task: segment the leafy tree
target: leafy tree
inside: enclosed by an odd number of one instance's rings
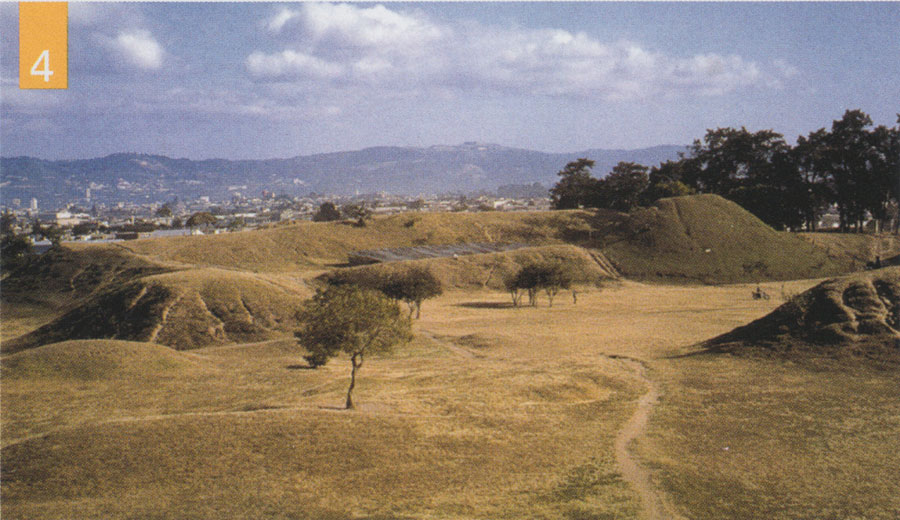
[[[171,226],[169,226],[173,229],[178,229],[182,228],[184,224],[183,223],[181,219],[182,218],[176,217],[172,220]]]
[[[168,204],[165,204],[156,211],[156,216],[160,218],[170,218],[174,215]]]
[[[506,283],[507,289],[513,297],[514,306],[517,306],[520,299],[519,292],[523,290],[528,294],[529,303],[532,307],[537,305],[537,295],[540,290],[544,290],[548,297],[549,304],[552,308],[553,298],[561,290],[570,287],[573,280],[570,272],[562,263],[546,261],[526,264],[519,270],[517,274]]]
[[[597,182],[594,189],[594,194],[590,205],[594,207],[613,209],[619,211],[626,212],[638,206],[642,194],[649,186],[648,167],[632,162],[619,162],[612,170],[609,175]]]
[[[0,215],[0,235],[4,236],[13,234],[13,229],[17,221],[17,218],[14,213],[7,210]]]
[[[318,211],[313,215],[312,220],[316,222],[325,222],[342,220],[341,213],[333,202],[324,202],[319,207]]]
[[[198,227],[205,227],[214,224],[217,218],[208,212],[196,212],[188,218],[186,225],[192,229]]]
[[[778,228],[798,226],[801,220],[800,211],[797,207],[797,196],[801,183],[788,146],[782,135],[768,129],[752,133],[743,128],[721,128],[708,131],[702,142],[696,139],[690,149],[690,155],[681,160],[681,181],[702,193],[713,193],[721,195],[736,202],[768,224]]]
[[[25,236],[10,234],[4,234],[0,240],[0,270],[7,272],[20,266],[34,255],[33,246],[31,240]]]
[[[505,279],[504,286],[511,296],[514,308],[520,306],[523,294],[518,273]]]
[[[301,328],[294,334],[310,354],[305,358],[313,366],[319,366],[342,351],[351,357],[351,379],[346,398],[346,409],[353,408],[352,394],[355,384],[357,371],[362,367],[365,357],[371,354],[390,351],[395,344],[408,342],[412,337],[410,318],[403,316],[395,302],[378,292],[349,285],[329,287],[325,290],[319,290],[313,298],[305,304],[299,314]]]
[[[243,217],[235,217],[229,224],[228,229],[231,231],[240,231],[247,225]]]
[[[867,204],[867,186],[872,180],[870,169],[872,156],[871,143],[868,129],[872,124],[871,118],[860,110],[847,110],[841,119],[833,121],[832,127],[825,152],[828,158],[828,168],[834,188],[834,201],[837,205],[840,216],[842,230],[847,231],[852,225],[861,230]]]
[[[420,267],[412,267],[403,271],[392,274],[388,279],[386,284],[381,290],[392,299],[404,301],[409,307],[409,317],[415,310],[415,318],[420,319],[422,301],[432,298],[442,294],[442,288],[441,283],[430,270]]]
[[[47,226],[42,225],[38,220],[34,220],[32,224],[32,234],[46,239],[51,242],[51,247],[56,247],[60,246],[63,236],[63,230],[55,224],[51,224]]]
[[[595,190],[597,180],[591,176],[591,170],[595,162],[586,158],[581,158],[569,163],[558,173],[560,179],[550,191],[552,208],[557,209],[573,209],[589,205],[590,196]]]
[[[829,133],[823,128],[804,136],[798,136],[797,143],[792,152],[795,164],[798,170],[800,184],[799,188],[801,192],[797,198],[801,215],[806,229],[810,231],[815,231],[818,220],[834,198],[834,191],[829,182],[828,149],[828,143]]]
[[[365,227],[367,219],[371,218],[372,210],[362,202],[347,204],[343,206],[341,211],[345,217],[356,221],[355,225],[359,227]]]

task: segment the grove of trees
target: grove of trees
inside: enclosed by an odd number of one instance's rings
[[[553,208],[558,209],[585,207],[628,211],[637,206],[650,204],[659,198],[697,193],[715,193],[736,202],[768,224],[778,229],[800,229],[815,230],[818,220],[830,206],[836,207],[840,220],[840,229],[861,231],[867,218],[874,220],[875,230],[889,228],[898,233],[898,201],[900,197],[900,113],[897,127],[874,126],[871,117],[859,110],[847,110],[841,119],[833,121],[830,131],[824,128],[799,137],[794,147],[787,143],[782,135],[772,130],[749,131],[745,128],[721,128],[708,130],[702,140],[698,139],[675,161],[668,161],[652,168],[633,163],[620,162],[603,180],[592,177],[590,171],[595,162],[585,158],[571,162],[559,173],[560,179],[551,191]]]
[[[562,263],[549,261],[527,263],[505,281],[506,290],[510,293],[515,308],[520,305],[523,294],[527,294],[530,306],[536,306],[538,293],[543,290],[548,298],[549,306],[552,307],[554,297],[560,290],[569,288],[574,280],[571,273]]]

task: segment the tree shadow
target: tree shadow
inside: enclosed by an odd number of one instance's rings
[[[325,405],[321,405],[317,408],[324,410],[340,411],[344,411],[348,409],[347,408],[343,406]]]
[[[498,309],[515,308],[511,302],[465,302],[463,303],[456,304],[457,307],[471,308],[478,309]]]
[[[287,369],[292,370],[313,370],[316,368],[309,365],[293,364],[294,365],[290,365],[286,366]]]

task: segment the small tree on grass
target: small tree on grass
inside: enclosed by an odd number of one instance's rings
[[[382,289],[388,297],[404,301],[409,307],[410,318],[415,309],[415,318],[419,320],[421,313],[421,306],[424,300],[438,296],[442,294],[442,287],[441,283],[430,270],[419,267],[413,267],[395,274],[390,277],[386,286]]]
[[[522,288],[519,284],[519,279],[517,275],[514,275],[507,278],[504,282],[505,287],[511,296],[514,307],[518,307],[521,303],[521,300],[523,295]]]
[[[552,307],[553,300],[555,296],[560,290],[570,288],[572,281],[572,276],[569,270],[560,263],[551,262],[540,265],[539,287],[543,289],[548,296],[549,306]]]
[[[377,291],[364,289],[351,285],[329,287],[325,290],[319,290],[314,297],[303,306],[299,316],[302,325],[295,335],[310,354],[305,358],[313,367],[322,365],[341,352],[349,354],[351,362],[351,379],[347,394],[346,409],[353,409],[352,392],[355,386],[356,374],[363,364],[366,355],[390,351],[395,344],[408,342],[412,337],[410,319],[403,316],[396,303]]]

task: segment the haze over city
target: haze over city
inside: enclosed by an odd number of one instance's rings
[[[896,85],[900,83],[899,5],[895,3],[822,4],[444,3],[410,4],[276,4],[70,3],[69,8],[69,90],[27,91],[17,88],[17,5],[0,4],[1,151],[4,157],[27,155],[47,159],[91,158],[118,152],[138,152],[197,159],[219,157],[229,159],[283,157],[386,145],[421,146],[479,141],[549,152],[568,152],[593,148],[639,148],[665,144],[688,144],[714,127],[772,128],[790,140],[829,124],[847,109],[858,108],[871,115],[876,125],[896,122]]]

